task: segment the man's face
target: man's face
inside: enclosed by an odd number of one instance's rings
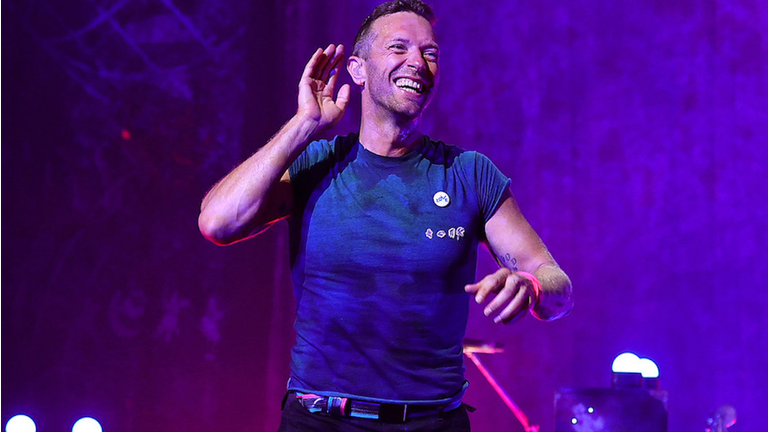
[[[410,12],[399,12],[378,18],[372,25],[373,40],[368,48],[368,54],[365,60],[366,78],[365,85],[371,99],[376,105],[389,111],[411,118],[418,117],[431,100],[438,82],[438,62],[439,50],[431,24],[421,16]]]

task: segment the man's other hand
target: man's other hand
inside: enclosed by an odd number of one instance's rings
[[[485,277],[477,283],[466,285],[465,291],[474,295],[475,300],[479,305],[486,301],[492,293],[496,296],[484,307],[484,315],[489,316],[500,310],[501,312],[494,317],[494,322],[508,324],[522,318],[533,306],[537,300],[535,290],[531,281],[527,278],[507,268],[501,268],[495,272]]]

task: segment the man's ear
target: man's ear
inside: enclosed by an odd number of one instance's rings
[[[366,78],[365,66],[365,62],[362,58],[355,56],[350,56],[347,61],[347,70],[353,81],[357,85],[363,87],[365,86]]]

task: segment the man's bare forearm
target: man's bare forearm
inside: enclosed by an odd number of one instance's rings
[[[280,180],[290,165],[304,149],[316,131],[317,123],[294,115],[265,146],[246,160],[218,182],[206,195],[202,202],[198,225],[204,236],[216,244],[224,245],[233,243],[251,236],[270,223],[287,215],[291,200],[289,195],[279,189]],[[269,196],[277,194],[282,196]]]
[[[292,203],[292,191],[285,171],[304,149],[314,134],[335,125],[343,115],[349,98],[350,88],[348,84],[343,85],[334,101],[335,86],[344,57],[344,47],[331,44],[324,50],[318,47],[305,67],[298,85],[298,111],[264,147],[241,164],[216,184],[203,199],[198,224],[203,235],[214,243],[222,245],[229,244],[251,237],[273,222],[290,214]]]
[[[572,285],[569,278],[557,265],[549,264],[544,264],[535,270],[534,274],[541,283],[542,287],[539,295],[539,299],[532,311],[533,315],[542,320],[549,321],[557,319],[566,315],[571,311],[573,304]]]

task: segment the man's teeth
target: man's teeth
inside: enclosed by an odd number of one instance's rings
[[[423,85],[420,83],[410,79],[406,78],[401,78],[396,80],[395,84],[400,88],[406,91],[417,93],[421,93],[423,89]]]

